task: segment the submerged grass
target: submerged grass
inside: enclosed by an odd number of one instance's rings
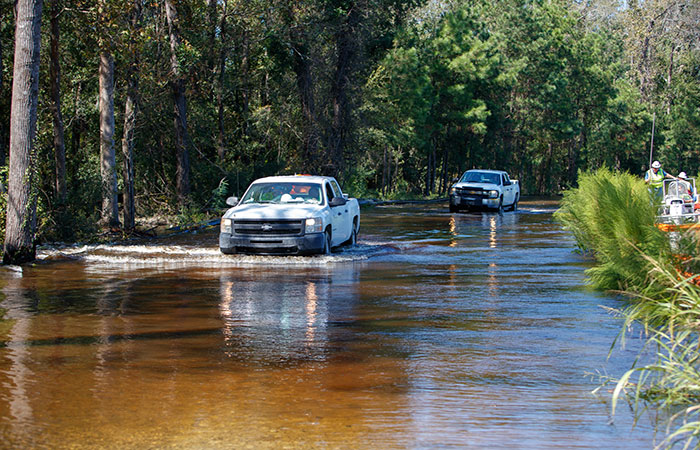
[[[670,234],[659,231],[654,225],[656,210],[642,180],[627,173],[619,173],[604,169],[579,174],[579,187],[566,192],[560,209],[554,216],[574,234],[580,250],[595,257],[596,265],[587,271],[591,284],[599,289],[624,293],[629,303],[620,311],[625,320],[620,342],[624,342],[624,332],[634,323],[642,324],[647,336],[645,351],[652,351],[651,362],[634,366],[616,380],[612,398],[613,410],[621,397],[626,397],[633,406],[637,417],[650,408],[672,412],[666,424],[666,437],[657,447],[700,447],[700,288],[697,283],[700,264],[697,258],[699,243],[695,232],[675,237],[673,251]]]

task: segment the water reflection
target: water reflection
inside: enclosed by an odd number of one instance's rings
[[[308,281],[306,291],[306,308],[307,320],[306,343],[310,346],[314,341],[316,320],[319,319],[317,312],[317,307],[318,297],[316,291],[316,283]]]
[[[496,299],[499,295],[499,287],[498,272],[498,268],[497,264],[492,262],[488,264],[487,277],[488,294],[492,299]]]
[[[455,247],[459,244],[456,238],[458,234],[457,231],[457,222],[454,216],[450,218],[449,225],[449,230],[452,237],[449,244],[450,247]]]
[[[497,248],[497,220],[496,216],[492,216],[488,218],[489,236],[489,248]]]
[[[33,431],[34,416],[29,393],[34,375],[29,366],[31,354],[28,347],[24,344],[32,334],[32,316],[28,311],[34,301],[25,295],[25,291],[22,286],[23,279],[20,274],[8,277],[2,290],[5,299],[0,302],[0,313],[5,313],[0,324],[4,323],[11,325],[6,339],[5,359],[9,360],[9,368],[1,374],[7,380],[1,383],[8,388],[7,396],[12,433],[17,436],[30,435]]]
[[[315,360],[320,361],[327,359],[330,323],[350,313],[357,301],[357,293],[353,286],[357,279],[358,269],[352,264],[347,264],[339,267],[306,269],[288,274],[278,271],[254,272],[253,276],[247,272],[235,274],[224,273],[220,280],[221,301],[219,307],[223,324],[223,334],[225,338],[225,352],[229,357],[271,363]]]
[[[448,224],[448,228],[451,238],[449,244],[450,247],[455,247],[459,245],[459,241],[472,236],[486,234],[488,241],[488,247],[494,249],[498,247],[500,236],[507,230],[517,229],[520,221],[520,214],[513,212],[504,214],[488,213],[454,214],[450,217]]]

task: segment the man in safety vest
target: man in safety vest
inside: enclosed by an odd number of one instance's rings
[[[659,199],[660,199],[662,195],[662,191],[663,181],[666,178],[676,179],[677,178],[667,173],[662,169],[659,161],[654,161],[651,166],[651,169],[648,170],[645,175],[645,181],[649,186],[650,191]]]

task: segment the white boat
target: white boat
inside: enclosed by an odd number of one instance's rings
[[[696,208],[696,190],[694,178],[686,178],[685,180],[677,179],[665,179],[662,188],[662,202],[657,220],[658,223],[679,225],[699,222],[700,214]]]

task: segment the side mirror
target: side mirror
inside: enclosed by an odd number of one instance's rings
[[[335,197],[329,202],[329,206],[332,207],[342,206],[346,204],[347,202],[347,200],[345,198],[341,197]]]
[[[459,180],[459,178],[455,178],[452,180],[452,184],[454,184],[458,182]]]
[[[235,206],[237,205],[239,201],[238,197],[228,197],[226,200],[226,204],[230,206]]]
[[[344,194],[346,193],[342,194],[343,198],[345,198],[347,201],[349,198],[349,194]]]

